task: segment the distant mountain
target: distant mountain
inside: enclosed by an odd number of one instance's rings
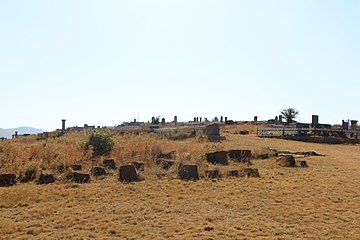
[[[38,129],[30,127],[17,127],[19,128],[4,129],[0,128],[0,137],[5,137],[9,139],[11,139],[13,134],[17,131],[19,135],[24,134],[32,134],[41,133],[45,131],[41,129]]]

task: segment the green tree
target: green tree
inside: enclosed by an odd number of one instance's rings
[[[99,131],[94,131],[92,132],[91,132],[84,144],[84,150],[86,151],[90,149],[94,150],[93,151],[93,156],[105,156],[110,154],[114,147],[114,141],[108,133]]]
[[[285,118],[287,123],[292,123],[293,121],[293,119],[295,119],[299,113],[299,111],[298,111],[294,108],[288,107],[290,108],[285,108],[281,111],[280,112],[284,118]]]

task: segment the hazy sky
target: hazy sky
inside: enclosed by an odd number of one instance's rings
[[[138,117],[140,121],[149,121],[151,117],[160,115],[170,121],[176,114],[179,121],[190,121],[194,116],[210,118],[222,115],[234,120],[251,120],[255,114],[262,120],[273,118],[284,107],[294,107],[300,111],[298,121],[311,122],[311,114],[318,114],[321,123],[340,123],[342,119],[360,119],[359,105],[360,69],[360,1],[298,0],[273,1],[269,0],[228,1],[224,0],[215,1],[155,0],[102,1],[78,0],[40,1],[0,0],[0,53],[1,109],[0,128],[29,126],[52,130],[61,127],[61,119],[67,119],[67,126],[81,126],[85,123],[92,125],[113,126]]]

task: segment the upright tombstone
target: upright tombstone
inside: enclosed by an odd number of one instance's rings
[[[316,127],[319,123],[319,116],[317,115],[312,115],[312,122],[311,126],[314,127]]]
[[[66,128],[65,125],[66,120],[64,119],[62,119],[62,132],[64,133]]]
[[[154,124],[155,124],[155,117],[152,117],[151,123]]]
[[[352,120],[350,121],[351,125],[351,130],[355,131],[356,130],[357,122],[359,121],[355,120]]]
[[[162,118],[162,119],[161,123],[164,124],[165,124],[165,118]]]
[[[210,141],[220,141],[221,139],[220,133],[220,129],[219,124],[215,123],[206,126],[204,132],[207,136]]]
[[[275,122],[278,123],[279,121],[278,120],[278,116],[275,116]]]
[[[199,117],[197,117],[196,120],[196,122],[199,122]]]
[[[200,117],[200,122],[202,122],[202,117]]]
[[[196,121],[196,117],[194,117],[194,122],[193,120],[194,124]]]
[[[181,165],[178,170],[178,175],[181,180],[198,180],[199,178],[198,170],[197,165],[193,164],[190,164],[186,165]]]
[[[280,125],[283,121],[283,116],[281,115],[280,114],[278,118],[279,120]]]
[[[342,120],[342,129],[344,130],[348,130],[349,128],[349,122],[347,121]]]
[[[223,116],[220,117],[220,121],[222,124],[223,120]]]
[[[227,122],[227,117],[225,117],[225,122]]]
[[[139,179],[139,177],[134,165],[122,165],[124,166],[120,166],[119,173],[119,180],[122,182],[129,182],[138,181]]]
[[[256,116],[254,116],[254,122],[257,122],[258,121],[258,117]]]
[[[174,123],[177,124],[177,116],[174,116]]]

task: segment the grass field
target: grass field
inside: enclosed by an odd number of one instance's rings
[[[0,239],[208,239],[360,239],[360,145],[334,145],[307,143],[276,139],[257,138],[254,134],[254,126],[241,126],[250,130],[251,135],[241,135],[235,134],[241,127],[231,126],[221,130],[227,139],[220,143],[210,143],[200,138],[194,138],[181,141],[172,141],[154,136],[117,136],[113,156],[119,164],[137,160],[145,160],[146,166],[143,181],[127,184],[119,183],[116,171],[103,179],[92,178],[92,182],[88,184],[62,183],[58,182],[46,185],[37,185],[33,183],[18,184],[13,187],[0,187]],[[284,168],[276,165],[275,158],[260,160],[254,159],[252,167],[259,169],[261,178],[232,178],[224,177],[217,180],[182,181],[176,178],[173,170],[166,174],[152,163],[155,152],[174,150],[178,152],[177,161],[183,160],[199,164],[201,176],[206,169],[215,167],[205,162],[203,155],[208,151],[236,149],[250,149],[254,152],[261,152],[264,147],[293,151],[315,151],[326,156],[313,156],[305,158],[309,168]],[[91,166],[76,145],[83,140],[83,136],[75,134],[64,138],[47,141],[34,141],[16,140],[11,143],[0,143],[3,171],[20,171],[28,166],[55,168],[52,157],[57,161],[75,162],[82,158],[85,165]],[[228,169],[239,169],[243,164],[231,162],[229,166],[218,167],[223,174]],[[17,160],[6,164],[10,156]],[[162,178],[157,177],[157,173],[164,173]],[[186,159],[183,155],[191,155],[191,159]]]

